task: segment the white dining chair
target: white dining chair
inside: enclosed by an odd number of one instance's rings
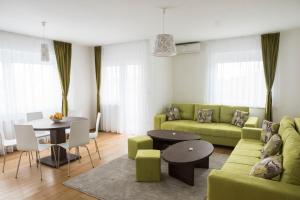
[[[6,153],[7,147],[12,147],[16,146],[17,142],[16,144],[16,139],[6,139],[5,134],[4,136],[4,132],[0,131],[1,138],[1,142],[3,154],[3,163],[2,172],[3,174],[5,170],[6,158]],[[29,162],[31,163],[30,156],[29,158]]]
[[[40,152],[48,149],[55,144],[42,144],[38,143],[38,141],[35,135],[34,129],[33,129],[32,125],[15,125],[17,148],[21,152],[19,158],[16,174],[15,178],[17,178],[21,159],[23,152],[28,152],[29,156],[31,151],[35,151],[37,156],[38,164],[41,161],[40,156]],[[42,172],[42,168],[41,164],[39,164],[40,171],[41,181],[43,180]],[[56,155],[54,153],[55,162],[57,163]],[[31,164],[30,162],[30,166],[31,168]]]
[[[87,145],[89,142],[89,121],[87,120],[81,120],[79,121],[75,121],[71,123],[70,133],[69,140],[65,143],[63,143],[57,144],[59,148],[63,148],[66,149],[67,153],[68,165],[68,176],[70,176],[70,150],[74,148],[75,147],[80,160],[79,147],[85,147],[87,151],[93,168],[94,168],[93,162],[91,157],[90,152],[87,146]],[[60,158],[60,149],[58,149],[58,161]],[[59,167],[59,161],[57,164],[57,167]]]
[[[95,145],[96,149],[96,151],[98,154],[100,161],[101,159],[101,158],[97,142],[97,140],[96,140],[98,135],[99,129],[99,125],[101,117],[101,113],[100,112],[97,114],[96,125],[95,132],[90,132],[89,134],[89,138],[93,140],[94,140]]]
[[[29,112],[31,113],[26,113],[26,117],[27,121],[31,121],[41,119],[43,119],[43,113],[41,112]],[[35,131],[35,134],[38,139],[45,138],[47,140],[48,140],[50,136],[50,132],[48,131]]]

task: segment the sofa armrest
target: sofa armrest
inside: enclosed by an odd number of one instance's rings
[[[243,127],[242,130],[241,138],[244,139],[253,139],[260,140],[261,136],[262,130],[261,128],[255,128]]]
[[[157,114],[156,116],[155,114],[154,121],[154,129],[156,130],[160,130],[161,128],[161,124],[166,121],[166,114]]]
[[[250,116],[247,121],[246,121],[244,126],[247,127],[257,128],[258,127],[259,121],[258,117],[252,116]]]
[[[268,199],[277,200],[300,200],[300,186],[285,183],[281,182],[264,179],[251,176],[244,175],[240,175],[226,171],[218,170],[213,170],[208,177],[208,200],[264,200]]]

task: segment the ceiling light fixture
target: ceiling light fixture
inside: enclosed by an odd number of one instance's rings
[[[46,22],[44,21],[42,22],[41,22],[43,29],[43,39],[41,45],[41,61],[44,62],[48,62],[49,60],[49,47],[46,41],[45,34]]]
[[[173,35],[165,33],[165,17],[166,9],[168,8],[162,8],[162,34],[160,34],[156,35],[155,43],[154,45],[153,54],[154,56],[163,57],[175,56],[176,54],[176,49],[175,42],[173,36]]]

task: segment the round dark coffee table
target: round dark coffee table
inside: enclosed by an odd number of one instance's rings
[[[148,131],[147,134],[149,136],[153,139],[153,147],[154,149],[163,150],[167,148],[169,146],[179,142],[186,141],[195,140],[199,140],[202,138],[198,135],[193,133],[179,131],[167,130],[150,130],[152,131]]]
[[[214,148],[212,144],[208,142],[201,140],[194,140],[192,141],[187,141],[178,143],[170,146],[162,152],[162,157],[168,164],[169,175],[182,181],[190,185],[194,186],[194,168],[209,168],[209,157],[213,152]]]

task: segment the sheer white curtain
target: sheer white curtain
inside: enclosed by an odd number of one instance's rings
[[[148,64],[148,42],[146,41],[139,42],[120,44],[115,45],[103,46],[102,54],[101,85],[101,110],[103,118],[102,123],[102,130],[133,135],[144,134],[147,129],[146,121],[147,105],[147,85],[146,76],[145,76]]]
[[[0,31],[0,131],[3,131],[7,138],[14,138],[13,122],[24,120],[27,112],[42,111],[46,117],[51,112],[60,110],[61,98],[61,93],[58,74],[52,41],[48,41],[50,49],[50,61],[45,63],[41,62],[40,49],[41,39],[14,34]]]
[[[208,58],[208,80],[207,101],[209,103],[215,104],[236,105],[256,107],[265,107],[265,98],[266,90],[265,83],[260,40],[260,36],[252,36],[250,37],[246,37],[213,41],[207,42]]]

